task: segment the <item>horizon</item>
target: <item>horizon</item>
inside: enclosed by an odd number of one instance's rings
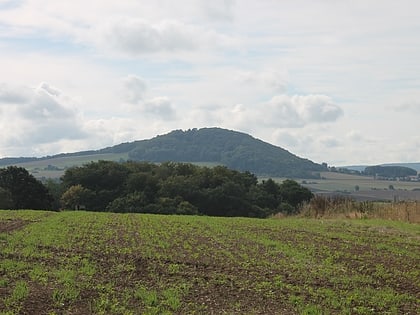
[[[148,3],[122,0],[117,3],[93,1],[87,6],[85,1],[58,2],[49,0],[0,0],[0,63],[3,75],[0,81],[0,157],[33,156],[39,157],[67,152],[95,150],[125,142],[147,139],[178,129],[200,128],[210,126],[240,131],[318,163],[325,162],[333,166],[411,163],[420,160],[420,137],[417,133],[417,118],[420,111],[420,71],[419,2],[412,0],[393,1],[385,0],[342,2],[300,0],[293,2],[234,0],[197,1],[183,0],[175,3],[165,0]]]

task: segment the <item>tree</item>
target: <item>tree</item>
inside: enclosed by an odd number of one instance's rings
[[[295,181],[289,179],[284,181],[280,186],[280,194],[283,202],[285,202],[289,204],[295,209],[295,213],[299,212],[299,208],[304,202],[308,202],[313,196],[312,192],[307,188],[300,185]]]
[[[83,187],[82,185],[78,184],[79,185],[74,185],[69,188],[65,191],[61,197],[60,201],[63,208],[68,209],[79,210],[80,208],[84,208],[90,203],[91,199],[92,192],[88,189]]]
[[[12,203],[11,209],[33,209],[37,210],[44,209],[48,210],[52,208],[52,204],[53,198],[49,193],[47,188],[24,168],[13,166],[8,167],[0,170],[0,187],[9,191],[11,197]]]
[[[53,198],[52,207],[53,210],[59,210],[61,205],[60,203],[60,199],[64,191],[63,190],[63,185],[57,180],[51,179],[47,179],[44,183],[45,187],[48,189],[49,193]]]
[[[62,178],[63,185],[66,189],[79,184],[93,193],[89,196],[90,198],[86,204],[91,210],[104,211],[108,204],[125,193],[125,185],[129,170],[124,164],[110,161],[100,161],[96,162],[92,162],[81,167],[74,167],[67,170],[66,171]]]
[[[13,206],[13,202],[11,194],[8,190],[1,187],[0,188],[0,209],[11,209]]]
[[[144,162],[130,162],[122,163],[98,161],[83,166],[68,169],[63,177],[63,186],[68,189],[61,198],[63,207],[74,209],[77,205],[85,205],[87,209],[97,211],[157,213],[166,214],[201,214],[215,216],[242,216],[265,217],[280,211],[291,213],[297,210],[300,204],[309,199],[312,195],[310,191],[293,181],[286,181],[281,186],[270,178],[259,183],[257,177],[249,172],[241,172],[222,166],[217,166],[212,168],[183,163],[166,162],[158,165]]]
[[[144,212],[144,207],[148,204],[146,196],[143,192],[135,192],[126,195],[122,197],[117,198],[108,204],[106,211],[110,212],[125,213],[137,213]]]

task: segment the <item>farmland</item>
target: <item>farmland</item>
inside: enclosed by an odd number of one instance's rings
[[[21,210],[23,211],[0,211],[0,311],[5,314],[253,314],[417,314],[420,310],[420,226],[396,221],[374,220],[318,220],[299,218],[271,219],[225,218],[198,216],[173,216],[138,214],[119,214],[92,212],[54,212]]]
[[[420,200],[420,182],[416,182],[389,180],[375,180],[373,177],[338,173],[332,172],[321,172],[321,179],[314,180],[310,179],[304,180],[304,186],[310,189],[317,194],[340,194],[359,200],[368,200],[372,201],[379,200],[386,200],[390,201],[397,200]],[[280,181],[284,179],[276,179]]]

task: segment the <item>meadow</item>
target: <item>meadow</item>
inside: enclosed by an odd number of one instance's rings
[[[0,216],[0,314],[418,314],[420,310],[420,225],[397,221],[373,219],[313,219],[292,217],[280,219],[221,218],[216,217],[79,212],[11,211],[1,210]]]

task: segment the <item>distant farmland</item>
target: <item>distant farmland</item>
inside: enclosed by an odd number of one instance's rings
[[[0,211],[0,313],[5,314],[273,314],[418,314],[420,307],[420,225],[380,220],[314,220],[294,218],[280,219],[258,219],[81,212]]]
[[[359,200],[369,200],[373,201],[378,200],[387,200],[391,201],[396,200],[420,200],[420,182],[396,181],[380,180],[376,180],[371,177],[345,174],[330,172],[322,172],[321,175],[322,179],[315,180],[311,179],[305,180],[298,180],[306,187],[310,188],[313,192],[323,194],[330,194],[332,193],[347,196]]]

